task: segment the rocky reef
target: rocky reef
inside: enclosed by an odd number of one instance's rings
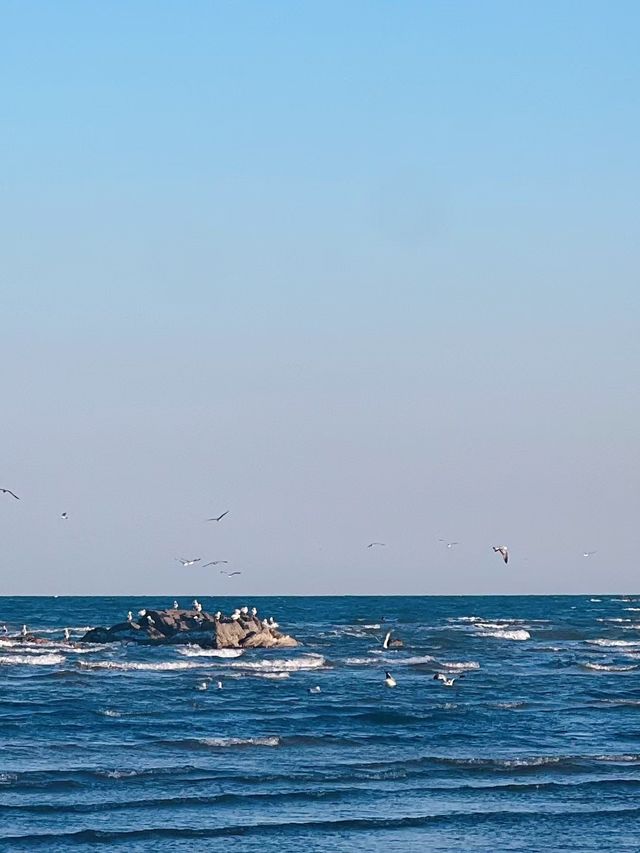
[[[299,644],[293,637],[280,633],[276,623],[271,624],[249,613],[235,613],[231,618],[218,613],[212,615],[201,609],[190,610],[175,608],[163,610],[142,610],[137,620],[132,619],[109,627],[95,627],[88,631],[79,641],[90,643],[106,643],[118,641],[152,644],[196,644],[206,648],[293,648]]]

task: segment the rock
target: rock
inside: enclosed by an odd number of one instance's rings
[[[250,615],[234,620],[224,616],[219,619],[204,611],[198,613],[193,610],[170,609],[166,610],[148,610],[136,621],[118,623],[110,627],[97,627],[90,630],[81,638],[79,642],[96,643],[106,643],[119,641],[152,644],[168,643],[181,644],[193,643],[209,648],[289,648],[297,646],[298,642],[292,636],[284,635],[274,628],[265,627],[259,619]]]

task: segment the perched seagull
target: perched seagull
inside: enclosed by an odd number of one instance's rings
[[[241,618],[240,617],[240,612],[236,607],[236,610],[232,613],[231,618],[234,622]]]
[[[67,512],[63,512],[61,515],[61,519],[66,520],[68,520],[68,516],[69,517]]]
[[[214,521],[218,522],[222,520],[229,512],[229,510],[223,512],[220,516],[206,519],[209,522]]]
[[[15,500],[20,500],[19,496],[18,496],[12,491],[8,489],[4,488],[0,488],[0,492],[4,494],[8,494],[12,496]]]
[[[216,561],[212,561],[205,563],[207,564],[203,564],[203,568],[209,566],[214,566],[220,564],[226,564],[229,562],[226,560],[214,560]]]
[[[129,610],[128,613],[127,618],[127,620],[130,624],[133,620],[133,615],[131,610]]]
[[[252,607],[251,610],[251,615],[254,617],[256,617],[258,612],[256,607]]]
[[[138,615],[141,617],[145,617],[147,615],[147,611],[146,609],[142,609],[138,611]]]
[[[200,561],[202,559],[200,558],[196,558],[188,560],[187,560],[180,558],[176,558],[175,557],[176,561],[180,562],[183,566],[184,567],[192,565]]]
[[[197,613],[201,613],[202,611],[202,604],[196,599],[195,598],[192,604],[192,605],[194,609]]]
[[[583,552],[582,556],[586,558],[587,558],[597,553],[597,551],[591,551],[589,552]]]
[[[173,607],[173,609],[179,609],[179,604],[177,600],[174,600]]]
[[[240,610],[240,611],[243,616],[247,616],[249,612],[249,610],[248,606],[243,606]]]
[[[220,570],[220,573],[225,575],[229,577],[242,574],[242,573],[243,572],[239,571],[228,572],[224,570]]]
[[[500,553],[502,557],[505,564],[508,564],[509,554],[507,546],[503,545],[501,546],[492,546],[495,553]]]
[[[217,611],[214,615],[214,619],[218,620],[222,617],[222,613],[221,611]]]
[[[451,549],[458,544],[460,544],[456,541],[452,541],[450,542],[444,539],[439,539],[438,541],[446,544],[447,549]]]
[[[389,672],[385,672],[385,678],[384,682],[386,686],[392,688],[396,686],[397,684],[396,680],[391,675]]]
[[[366,546],[368,547],[366,548],[371,548],[377,546],[386,546],[386,543],[378,542],[372,542]]]

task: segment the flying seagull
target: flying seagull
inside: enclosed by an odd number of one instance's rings
[[[375,546],[385,546],[386,544],[387,543],[377,542],[372,542],[366,546],[368,547],[366,548],[371,548]]]
[[[214,566],[220,564],[226,564],[229,562],[226,560],[214,560],[216,561],[212,561],[205,564],[203,564],[203,568],[209,566]]]
[[[456,541],[452,541],[450,542],[444,539],[439,539],[438,541],[446,544],[447,548],[451,549],[458,544],[460,544]]]
[[[68,520],[68,514],[67,512],[63,512],[61,515],[61,519],[66,520]]]
[[[239,571],[228,572],[225,570],[220,570],[220,573],[225,575],[229,577],[231,577],[235,575],[239,575],[243,572]]]
[[[8,494],[10,495],[17,500],[20,500],[19,496],[18,496],[12,491],[8,489],[4,488],[0,488],[0,492],[4,494]]]
[[[206,519],[206,521],[214,521],[218,522],[222,520],[229,512],[229,510],[223,512],[220,516]]]
[[[442,673],[436,673],[432,678],[441,682],[445,686],[452,687],[458,679],[465,677],[463,673],[458,676],[456,677],[449,677]]]
[[[176,558],[176,561],[180,562],[183,566],[184,567],[192,565],[200,561],[201,559],[202,558],[197,558],[189,560],[187,560],[180,558]]]
[[[508,548],[504,545],[499,546],[492,546],[494,552],[500,553],[506,565],[508,563],[509,555]]]
[[[587,558],[597,553],[597,551],[591,551],[589,552],[583,552],[582,556],[586,558]]]

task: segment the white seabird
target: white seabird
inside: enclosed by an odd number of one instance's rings
[[[64,637],[67,642],[70,638],[70,631],[68,627],[64,629]]]
[[[196,689],[200,691],[206,691],[208,688],[208,682],[206,681],[202,681],[204,682],[201,682],[196,685]]]
[[[256,607],[252,607],[251,610],[251,615],[255,617],[257,616],[257,612],[258,612]]]
[[[392,688],[396,686],[397,682],[389,672],[385,672],[385,678],[384,682],[387,687]]]
[[[214,615],[214,618],[219,621],[222,616],[222,612],[221,611],[217,611]]]
[[[179,604],[177,600],[174,600],[173,605],[173,609],[179,609]]]
[[[597,553],[597,551],[590,551],[588,552],[583,552],[582,556],[585,558],[587,558]]]
[[[389,642],[391,638],[391,631],[388,631],[386,635],[383,642],[383,649],[387,650],[389,646]]]
[[[217,689],[223,689],[223,685],[222,681],[218,680],[216,685]]]
[[[131,610],[129,610],[127,616],[127,620],[130,624],[133,620],[133,614]]]
[[[441,538],[437,541],[444,543],[448,549],[452,549],[454,547],[458,544],[460,544],[456,541],[449,541]]]
[[[499,546],[492,546],[495,553],[500,553],[506,565],[508,563],[509,555],[508,549],[506,545]]]
[[[192,602],[193,609],[199,614],[202,610],[202,606],[200,602],[196,599]]]
[[[239,609],[236,608],[232,614],[231,617],[232,620],[235,621],[239,620],[241,615]]]
[[[316,685],[316,686],[309,688],[308,692],[311,694],[316,694],[321,692],[321,687]]]
[[[436,673],[432,679],[442,682],[443,686],[452,687],[459,678],[464,678],[464,673],[456,677],[449,677],[442,673]]]
[[[190,566],[202,560],[201,559],[200,557],[192,559],[174,558],[184,566],[182,567]]]
[[[245,606],[240,609],[240,613],[244,616],[244,615],[248,615],[249,611],[249,607]]]
[[[21,631],[21,636],[26,637],[28,633],[28,629],[26,624],[23,624]]]

